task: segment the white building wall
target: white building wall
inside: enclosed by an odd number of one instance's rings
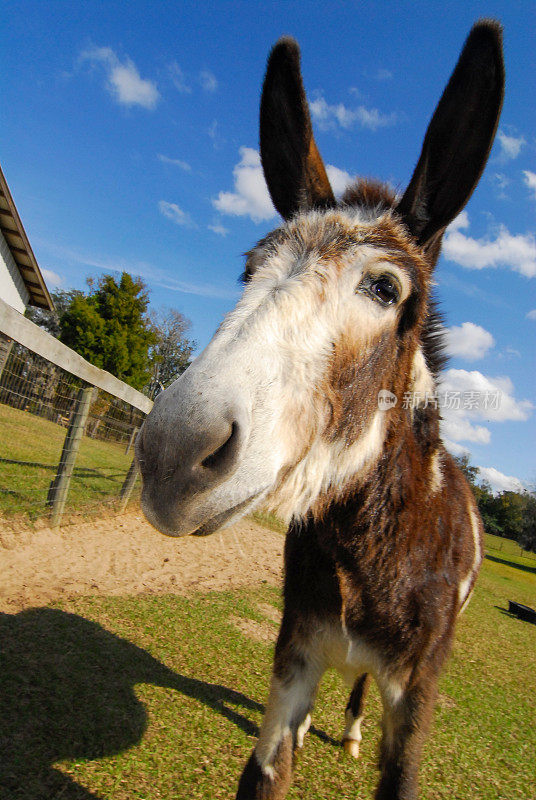
[[[0,297],[17,310],[23,314],[28,304],[30,297],[20,273],[16,265],[10,250],[3,234],[0,231]]]

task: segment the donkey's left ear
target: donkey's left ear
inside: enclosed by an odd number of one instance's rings
[[[335,200],[323,162],[314,140],[308,105],[301,77],[299,47],[293,39],[286,37],[278,41],[270,54],[262,93],[260,115],[260,148],[262,165],[267,185],[275,207],[285,219],[289,219],[298,211],[335,205]]]
[[[480,20],[471,30],[454,71],[437,107],[428,128],[419,160],[409,185],[397,208],[406,225],[421,246],[425,246],[453,220],[468,201],[484,169],[496,132],[504,94],[504,65],[502,51],[502,32],[500,24],[492,20]]]

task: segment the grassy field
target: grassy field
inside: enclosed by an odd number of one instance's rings
[[[87,800],[97,798],[112,800],[216,800],[233,797],[239,773],[254,743],[265,702],[276,627],[271,609],[280,605],[279,593],[267,584],[246,591],[190,596],[92,597],[0,617],[1,648],[0,703],[3,723],[0,730],[0,799],[5,800]],[[421,800],[532,800],[536,797],[534,763],[536,748],[536,627],[513,618],[504,611],[510,598],[532,605],[536,603],[536,571],[487,559],[474,598],[459,623],[455,649],[442,681],[433,734],[427,745],[421,775]],[[313,719],[313,728],[298,759],[295,781],[289,797],[313,800],[371,798],[375,782],[380,711],[377,691],[370,698],[359,763],[344,755],[338,744],[347,694],[336,674],[328,673],[323,681]]]
[[[45,505],[49,486],[56,473],[66,433],[66,428],[23,411],[0,404],[0,514],[6,516],[23,515],[31,519],[47,515]],[[67,512],[89,511],[102,508],[103,502],[117,497],[132,459],[132,454],[125,455],[125,445],[95,440],[83,437],[67,501]]]

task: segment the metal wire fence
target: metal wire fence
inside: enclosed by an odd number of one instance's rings
[[[41,522],[54,525],[70,523],[90,514],[122,510],[139,495],[139,482],[133,455],[135,437],[151,404],[149,400],[123,383],[121,393],[133,397],[133,404],[95,385],[94,372],[108,378],[99,382],[114,386],[121,382],[94,367],[87,371],[93,381],[83,379],[85,361],[73,353],[76,375],[0,331],[0,525],[14,527]],[[39,329],[39,340],[48,335]],[[24,319],[24,327],[33,324]]]

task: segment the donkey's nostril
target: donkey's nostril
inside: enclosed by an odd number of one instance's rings
[[[229,436],[222,445],[201,461],[201,466],[208,469],[220,471],[229,469],[237,454],[239,445],[239,428],[238,424],[235,420],[231,426],[231,431]]]

